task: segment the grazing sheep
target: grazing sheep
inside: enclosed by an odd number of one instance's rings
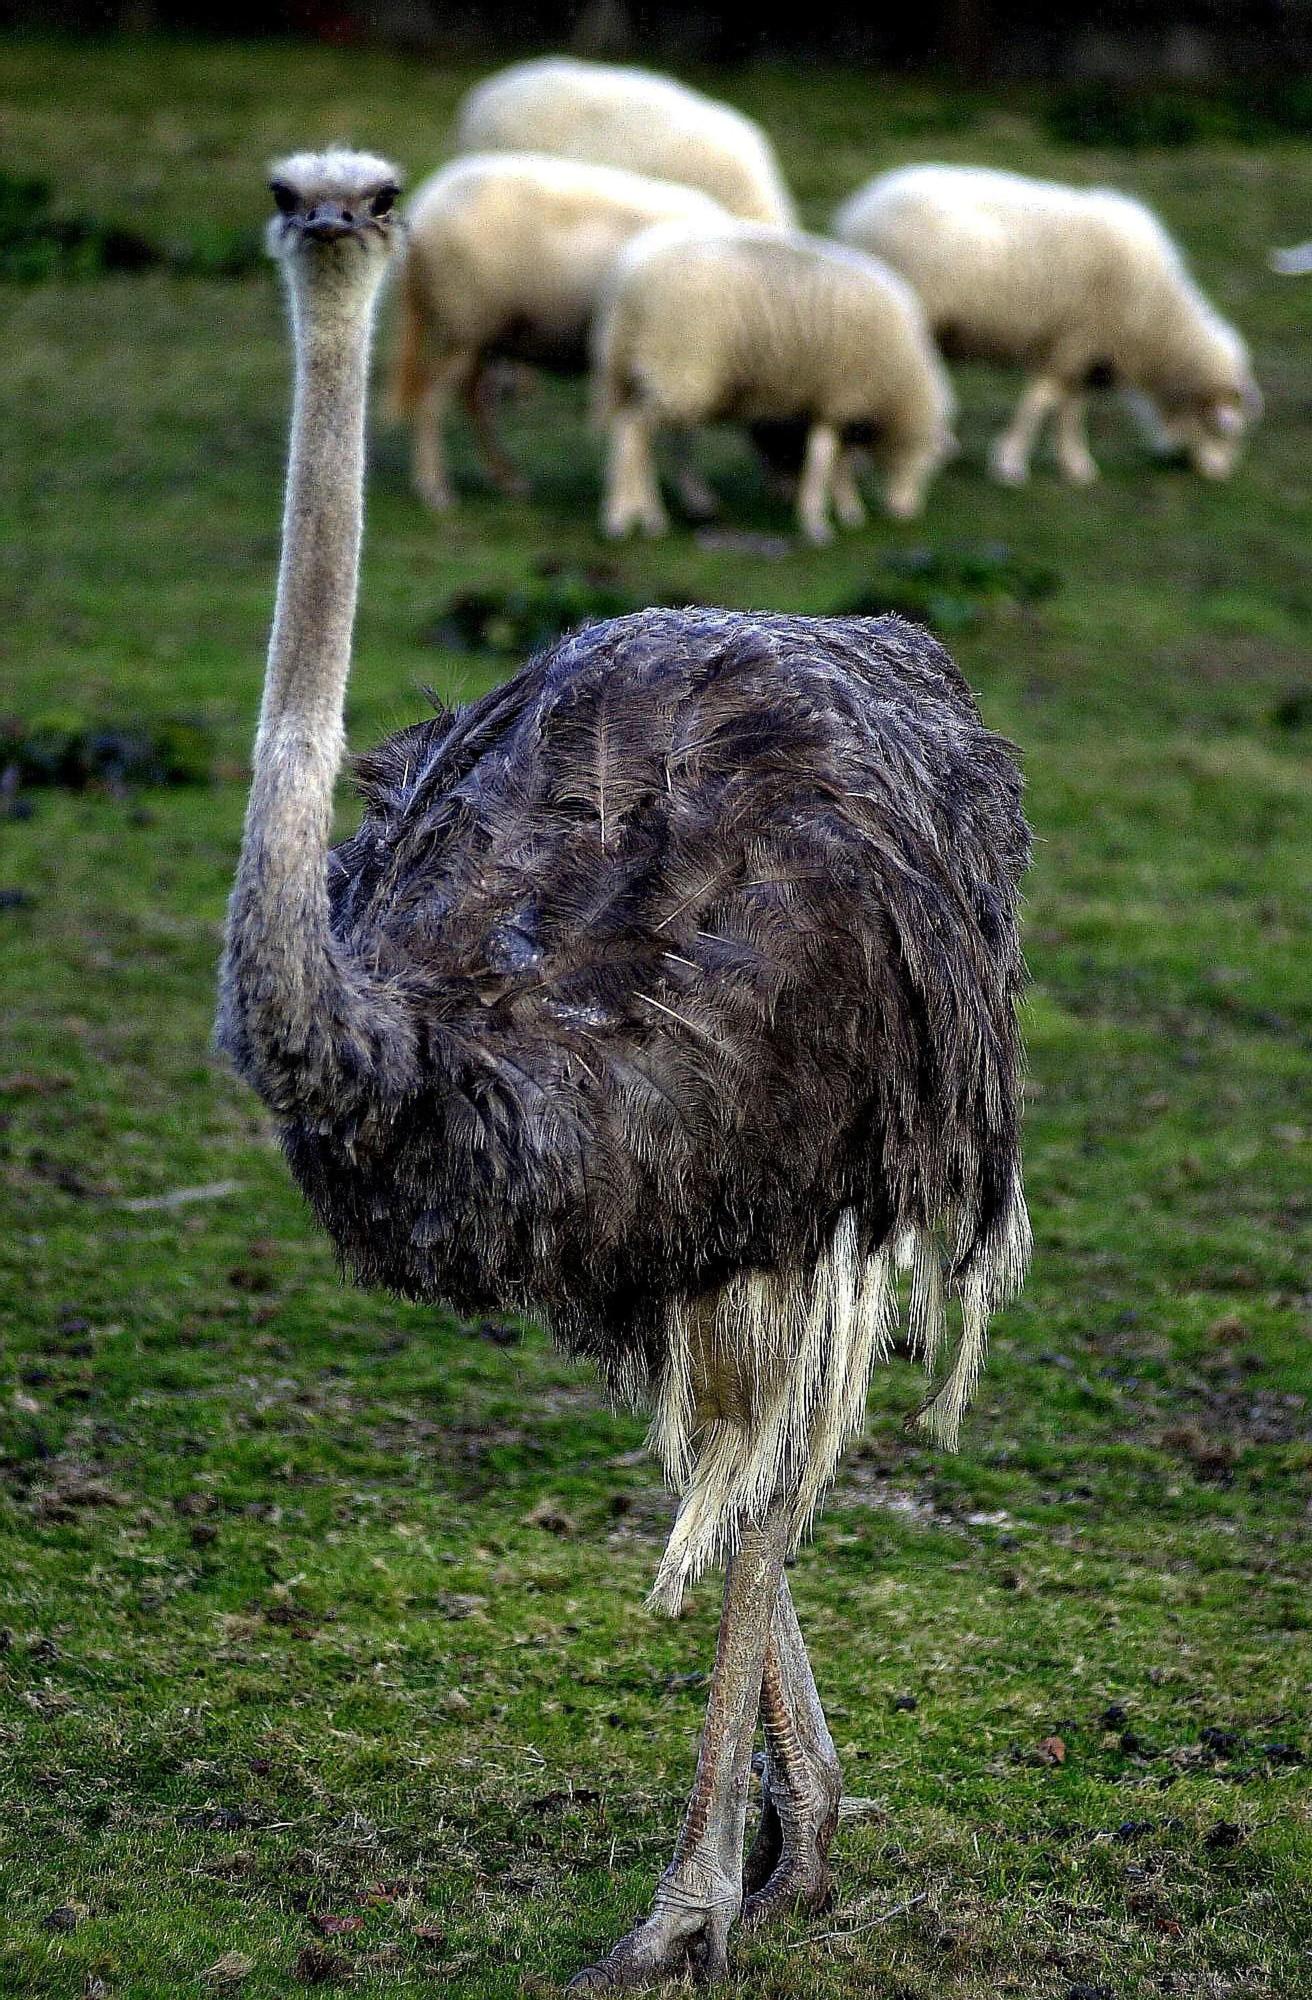
[[[1289,276],[1300,276],[1312,273],[1312,239],[1298,245],[1286,248],[1273,248],[1268,255],[1269,266],[1277,274]]]
[[[513,65],[476,86],[464,99],[457,115],[456,151],[535,151],[608,164],[703,189],[731,213],[749,219],[790,226],[796,214],[769,140],[755,123],[736,110],[651,71],[550,56]]]
[[[952,395],[915,296],[896,274],[859,252],[793,231],[733,221],[699,226],[658,226],[635,238],[615,263],[596,322],[596,409],[611,432],[602,528],[613,537],[639,526],[648,535],[667,527],[652,455],[653,434],[661,425],[696,425],[719,419],[749,424],[802,418],[810,425],[796,504],[801,531],[812,544],[830,540],[829,499],[844,525],[858,526],[864,516],[843,446],[869,437],[886,467],[886,509],[904,519],[919,511],[926,483],[951,449]]]
[[[842,206],[833,220],[836,236],[883,257],[915,285],[939,343],[948,355],[1019,364],[1030,376],[1011,426],[995,443],[990,461],[995,477],[1011,485],[1026,480],[1032,448],[1045,419],[1054,415],[1058,466],[1067,480],[1083,486],[1098,476],[1083,428],[1086,391],[1115,385],[1137,392],[1155,419],[1156,443],[1186,451],[1199,473],[1219,479],[1232,471],[1243,430],[1261,407],[1245,344],[1203,297],[1162,224],[1140,203],[1113,190],[1074,188],[989,169],[926,165],[902,169],[875,179]]]
[[[426,181],[408,206],[408,235],[400,277],[400,327],[393,371],[391,407],[414,424],[414,483],[422,499],[438,512],[455,504],[443,442],[445,416],[454,393],[462,394],[493,480],[505,492],[524,490],[492,430],[486,363],[493,358],[517,359],[569,374],[587,367],[589,327],[603,281],[624,244],[656,221],[708,222],[723,216],[723,210],[701,191],[614,168],[540,155],[492,154],[456,159]]]

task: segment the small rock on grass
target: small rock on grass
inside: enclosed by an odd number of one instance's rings
[[[254,1969],[254,1960],[246,1954],[236,1950],[232,1950],[222,1955],[216,1962],[205,1970],[201,1977],[209,1984],[218,1988],[230,1988],[238,1985],[247,1978]]]
[[[573,1538],[577,1533],[577,1524],[557,1500],[544,1496],[523,1518],[523,1525],[535,1527],[562,1538]]]

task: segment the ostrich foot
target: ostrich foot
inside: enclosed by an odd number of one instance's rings
[[[767,1749],[757,1763],[762,1785],[762,1811],[757,1833],[745,1865],[744,1925],[756,1926],[789,1909],[816,1911],[828,1904],[832,1882],[827,1856],[837,1826],[843,1774],[825,1720],[786,1581],[781,1584],[762,1674],[760,1709]]]
[[[727,1563],[723,1609],[694,1783],[675,1857],[659,1882],[650,1915],[615,1945],[603,1960],[579,1973],[570,1985],[576,1991],[619,1989],[691,1974],[700,1984],[716,1980],[728,1970],[728,1933],[742,1906],[742,1852],[753,1737],[773,1613],[783,1586],[783,1567],[789,1532],[789,1512],[776,1502],[761,1523],[742,1522],[739,1546]]]
[[[569,1991],[606,1991],[640,1986],[690,1975],[697,1983],[709,1983],[724,1976],[728,1965],[728,1933],[739,1909],[740,1893],[730,1880],[695,1884],[673,1870],[661,1881],[650,1916],[625,1935],[601,1961],[580,1971],[569,1983]]]
[[[744,1878],[747,1894],[742,1913],[743,1927],[754,1928],[795,1909],[814,1914],[828,1907],[831,1899],[832,1876],[827,1856],[838,1822],[841,1774],[836,1762],[813,1760],[803,1752],[787,1783],[765,1763],[762,1770],[762,1812],[756,1836],[746,1860]]]

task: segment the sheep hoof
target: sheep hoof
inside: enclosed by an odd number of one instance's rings
[[[1028,482],[1028,466],[1025,461],[1005,449],[991,452],[989,463],[990,474],[995,481],[1006,486],[1017,487],[1022,486]]]
[[[416,481],[415,490],[419,499],[431,512],[442,514],[451,512],[456,504],[456,497],[451,487],[444,483],[429,481]]]
[[[1095,483],[1099,477],[1099,470],[1091,455],[1064,460],[1061,467],[1065,480],[1071,485],[1077,487],[1087,487]]]
[[[719,520],[722,510],[718,497],[704,480],[697,475],[685,470],[677,481],[680,506],[685,516],[691,521],[698,524],[706,524]]]
[[[899,520],[909,520],[918,516],[922,509],[922,500],[920,494],[892,493],[886,496],[885,509],[890,517]]]

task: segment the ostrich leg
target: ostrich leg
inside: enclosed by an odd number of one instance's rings
[[[605,1959],[575,1976],[570,1989],[603,1989],[638,1985],[691,1971],[702,1982],[716,1978],[727,1970],[727,1936],[742,1904],[742,1855],[753,1737],[761,1692],[763,1662],[782,1577],[788,1530],[785,1512],[776,1505],[761,1525],[743,1528],[740,1547],[728,1563],[716,1654],[693,1788],[674,1857],[658,1885],[650,1915],[615,1945]]]
[[[748,1896],[743,1913],[744,1923],[755,1924],[793,1906],[815,1911],[826,1903],[831,1885],[827,1854],[837,1823],[843,1776],[823,1712],[785,1577],[780,1584],[762,1676],[761,1715],[766,1739],[761,1822],[744,1870]]]

